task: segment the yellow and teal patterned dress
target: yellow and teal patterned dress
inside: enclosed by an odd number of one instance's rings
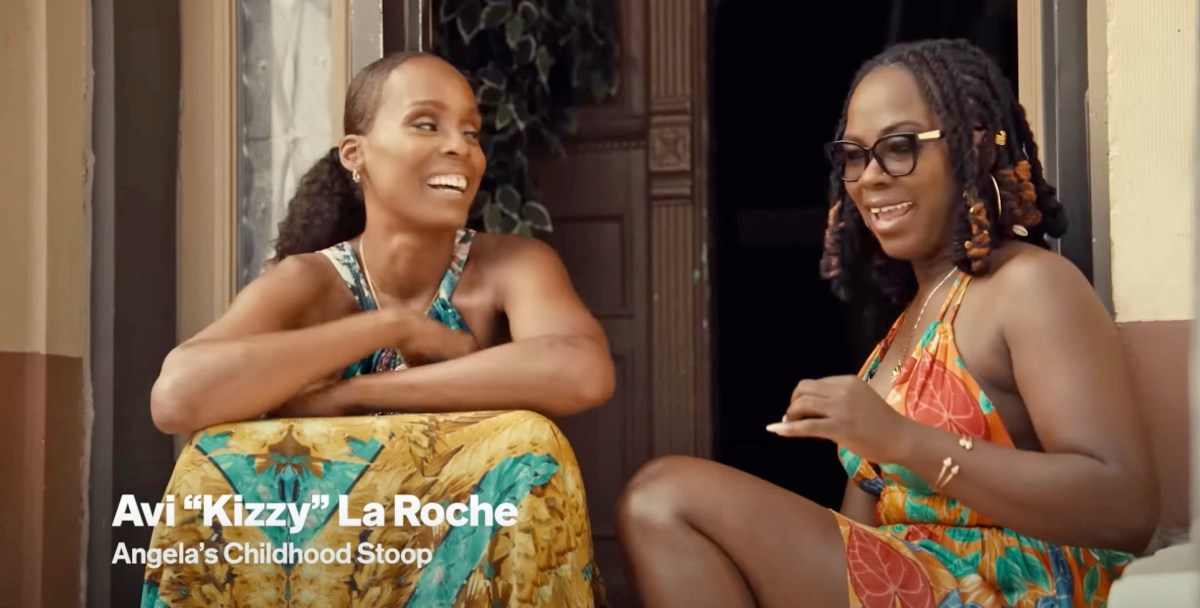
[[[1126,552],[1054,545],[1001,527],[954,499],[937,493],[913,472],[896,464],[871,464],[843,447],[838,454],[848,474],[862,490],[879,498],[876,510],[877,527],[868,526],[836,514],[846,550],[850,608],[1089,608],[1105,606],[1110,586],[1134,557]],[[971,277],[960,273],[936,320],[928,327],[914,353],[907,357],[886,400],[894,409],[910,418],[940,429],[1017,449],[995,408],[966,367],[956,347],[952,323]],[[863,377],[870,378],[904,318],[900,318],[863,367]]]
[[[219,425],[194,434],[180,456],[164,496],[174,496],[174,526],[160,523],[153,532],[151,548],[206,548],[215,559],[148,565],[143,586],[142,608],[194,606],[287,607],[409,607],[414,608],[539,606],[572,608],[608,605],[595,563],[583,482],[573,451],[555,423],[528,410],[436,414],[398,414],[318,419],[275,419]],[[272,502],[311,506],[302,527],[207,525],[185,496],[239,496],[243,502]],[[394,525],[396,495],[411,495],[423,504],[515,504],[515,525],[505,526],[482,518],[473,525]],[[428,314],[452,327],[469,331],[450,299],[467,259],[473,232],[459,231],[456,254]],[[364,311],[375,308],[352,248],[345,242],[322,252],[332,261]],[[287,560],[281,563],[230,563],[254,554],[245,549],[293,546],[317,557],[323,548],[329,558]],[[406,367],[400,353],[384,349],[349,367],[344,374],[387,373]],[[364,520],[358,525],[339,525],[339,497],[345,495],[349,514]],[[384,506],[385,523],[369,522],[362,511],[369,502]],[[393,548],[390,560],[361,560],[360,545],[377,556]],[[351,546],[353,559],[343,561],[332,551]],[[423,548],[428,561],[419,566],[410,558]],[[396,559],[407,548],[410,560]]]

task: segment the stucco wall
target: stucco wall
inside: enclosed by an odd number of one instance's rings
[[[1107,131],[1109,198],[1113,300],[1117,321],[1153,321],[1191,319],[1193,315],[1194,281],[1193,213],[1197,162],[1192,153],[1196,130],[1197,52],[1197,3],[1193,0],[1156,0],[1151,11],[1144,2],[1108,1],[1106,7]]]
[[[90,30],[88,0],[7,0],[0,3],[0,135],[0,291],[0,382],[5,400],[0,407],[0,428],[11,434],[0,445],[0,476],[16,496],[0,502],[0,572],[0,602],[23,606],[74,605],[81,592],[87,414],[82,354],[87,341],[88,290],[89,112]]]

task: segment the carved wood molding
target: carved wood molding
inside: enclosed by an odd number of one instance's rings
[[[690,115],[657,115],[652,117],[649,136],[650,152],[650,169],[651,173],[685,172],[691,169],[692,121]]]
[[[652,368],[655,455],[679,453],[707,456],[711,453],[711,378],[708,330],[709,290],[707,266],[708,223],[706,177],[707,173],[706,116],[706,3],[689,0],[651,0],[649,7],[649,127],[647,135],[648,200],[651,206]]]
[[[697,52],[696,25],[700,16],[697,3],[687,0],[656,0],[650,4],[650,110],[648,140],[649,149],[650,201],[652,205],[661,204],[664,199],[692,198],[692,177],[696,124],[692,99],[701,92],[694,89],[695,62],[705,55]]]

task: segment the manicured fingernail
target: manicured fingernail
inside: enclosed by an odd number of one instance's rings
[[[766,430],[773,433],[777,433],[784,428],[784,423],[773,423],[766,426]]]

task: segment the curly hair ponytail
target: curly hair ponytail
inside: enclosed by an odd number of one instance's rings
[[[317,161],[303,176],[289,205],[287,214],[279,225],[275,249],[275,262],[292,255],[317,251],[358,236],[365,227],[365,208],[360,187],[353,180],[350,173],[341,164],[338,148],[334,149]]]

